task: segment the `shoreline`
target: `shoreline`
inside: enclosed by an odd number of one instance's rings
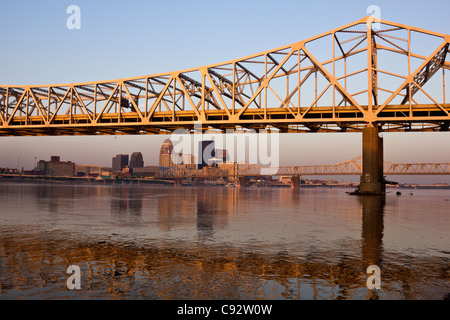
[[[161,185],[174,186],[174,181],[166,181],[157,179],[153,180],[145,179],[130,179],[130,178],[121,180],[109,179],[97,180],[94,178],[66,177],[18,176],[0,176],[0,184],[17,183],[28,183],[37,184],[41,183],[63,185],[112,185],[120,186],[141,185]],[[432,189],[441,190],[450,189],[450,185],[422,185],[411,185],[387,186],[386,189],[411,189]],[[196,182],[192,183],[185,183],[180,186],[207,186],[238,187],[236,185],[228,183],[213,183]],[[302,184],[300,188],[318,188],[322,187],[327,188],[353,188],[357,185],[336,185],[316,184],[312,185],[308,184]],[[246,187],[291,188],[291,184],[280,184],[270,183],[262,184],[256,183],[252,184],[250,183]]]

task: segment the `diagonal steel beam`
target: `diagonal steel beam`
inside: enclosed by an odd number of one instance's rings
[[[89,111],[86,107],[86,106],[82,100],[79,93],[78,92],[74,86],[72,89],[75,94],[77,98],[77,99],[82,106],[89,118],[90,122],[92,122],[92,120],[93,120]]]
[[[415,75],[413,80],[412,87],[407,93],[401,104],[404,104],[408,102],[410,96],[413,97],[415,93],[419,91],[419,87],[417,86],[423,87],[428,81],[442,66],[445,62],[449,46],[448,42],[442,50],[427,63],[420,72]]]
[[[429,94],[417,83],[413,80],[413,84],[421,91],[440,108],[443,112],[447,114],[447,116],[450,116],[449,112],[440,104]]]
[[[238,119],[240,117],[249,106],[256,98],[261,92],[262,90],[268,86],[270,81],[277,73],[286,62],[293,54],[294,52],[299,51],[293,47],[292,46],[291,50],[282,61],[272,72],[269,76],[265,79],[262,85],[260,85],[256,92],[255,92],[250,100],[248,100],[244,107],[240,109],[239,113],[237,115]]]
[[[180,76],[179,74],[176,78],[176,80],[180,86],[181,90],[183,91],[184,95],[188,100],[189,103],[196,114],[198,120],[199,119],[201,118],[201,116],[196,105],[195,104],[192,100],[191,96],[187,91],[183,82],[180,78]]]
[[[341,86],[335,76],[331,75],[315,57],[304,47],[303,46],[302,50],[308,57],[308,58],[318,70],[339,92],[343,97],[345,99],[351,104],[364,114],[366,114],[366,112],[356,101],[347,91],[347,90]]]
[[[7,125],[9,125],[12,119],[22,102],[27,92],[27,90],[24,90],[18,101],[17,100],[16,105],[13,110],[7,121]]]
[[[45,111],[44,112],[45,108],[43,105],[42,106],[39,100],[35,95],[32,89],[30,87],[30,90],[31,96],[34,101],[34,102],[38,109],[42,118],[43,119],[45,124],[48,124],[47,117],[47,115]]]
[[[71,88],[69,87],[55,110],[55,111],[49,121],[49,123],[52,123],[55,117],[58,113],[59,110],[65,101],[68,95],[71,91]]]
[[[417,75],[423,71],[432,60],[435,57],[440,53],[443,48],[448,47],[448,43],[449,42],[445,41],[439,45],[437,49],[410,75],[407,78],[392,94],[375,113],[375,115],[377,115],[386,108],[387,105],[404,89],[412,83],[412,82]]]
[[[118,91],[119,84],[116,84],[116,85],[109,96],[105,104],[101,110],[97,115],[93,115],[96,116],[95,121],[96,122],[100,119],[104,112],[106,108],[115,94],[116,94],[117,89]]]
[[[3,97],[4,103],[4,107],[5,108],[0,108],[0,126],[2,126],[5,121],[3,115],[7,109],[8,107],[8,89],[4,89],[2,88],[0,89],[0,93]],[[1,104],[0,106],[1,107]]]
[[[140,110],[136,104],[125,83],[125,81],[122,85],[126,93],[130,99],[131,102],[134,107],[135,110],[138,114],[141,121],[144,121],[144,118]]]
[[[169,78],[164,87],[158,95],[157,99],[154,102],[148,113],[147,118],[146,116],[146,121],[150,121],[150,119],[154,113],[159,103],[160,103],[171,84],[172,81],[174,81],[174,78],[172,77]]]
[[[287,101],[290,101],[292,97],[307,80],[310,76],[310,75],[314,73],[314,70],[312,69],[310,69],[308,73],[305,76],[300,82],[292,91],[286,98],[284,102],[278,107],[281,108],[289,102]]]

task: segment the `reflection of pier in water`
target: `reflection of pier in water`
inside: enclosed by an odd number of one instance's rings
[[[368,265],[376,265],[380,266],[382,262],[383,244],[384,216],[385,196],[377,196],[360,196],[362,215],[361,213],[362,225],[362,257],[364,261],[367,261]]]

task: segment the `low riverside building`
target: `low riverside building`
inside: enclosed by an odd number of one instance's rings
[[[134,176],[142,178],[149,177],[153,177],[162,170],[161,169],[161,168],[157,166],[144,166],[146,167],[137,168],[133,168],[133,176]]]
[[[51,156],[51,160],[49,161],[40,160],[37,164],[37,171],[43,172],[46,176],[67,176],[71,177],[75,175],[75,169],[76,163],[69,161],[65,162],[61,162],[59,156]]]
[[[101,174],[101,166],[97,165],[82,165],[76,164],[75,167],[75,171],[78,176],[96,176]]]

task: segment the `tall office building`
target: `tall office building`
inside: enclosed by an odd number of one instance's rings
[[[129,165],[130,168],[142,168],[144,165],[143,157],[141,152],[133,152],[131,155]]]
[[[215,145],[213,140],[209,141],[201,141],[199,142],[198,155],[198,160],[197,158],[198,164],[198,169],[204,169],[202,168],[208,165],[208,160],[215,157]]]
[[[121,154],[119,154],[112,158],[112,167],[113,171],[121,171],[128,165],[129,159],[129,155]]]
[[[171,141],[169,139],[165,139],[163,143],[160,150],[159,161],[159,166],[162,167],[171,167],[173,166],[172,155],[173,146]]]

